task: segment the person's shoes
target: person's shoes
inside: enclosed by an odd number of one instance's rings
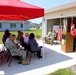
[[[41,49],[43,46],[40,46]]]
[[[23,60],[21,55],[20,57],[20,61],[22,61]]]
[[[22,61],[22,65],[28,65],[31,64],[27,61]]]
[[[21,61],[18,61],[20,62],[16,62],[19,64],[21,64]]]
[[[39,59],[43,57],[42,56],[38,56]]]
[[[39,56],[39,58],[42,58],[42,56]]]

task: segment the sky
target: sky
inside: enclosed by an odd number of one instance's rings
[[[74,0],[21,0],[21,1],[31,4],[44,8],[44,10],[58,6],[69,2]],[[42,18],[36,18],[38,19],[29,20],[35,23],[38,23],[38,25],[41,21],[42,23]]]

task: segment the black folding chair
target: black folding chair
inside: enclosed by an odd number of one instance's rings
[[[37,51],[27,51],[26,57],[27,59],[29,52],[30,54],[29,61],[31,61],[31,58],[34,56],[32,55],[37,56],[34,54],[37,54]]]
[[[32,51],[29,45],[29,49],[26,51],[26,58],[28,57],[28,54],[29,54],[29,62],[31,61],[31,59],[33,56],[36,56],[38,51]],[[30,54],[29,53],[30,53]]]
[[[9,49],[7,49],[8,51],[8,58],[7,59],[8,65],[9,67],[11,63],[13,58],[17,57],[17,55],[13,55],[11,54]]]

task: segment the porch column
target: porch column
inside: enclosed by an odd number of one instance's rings
[[[43,18],[42,19],[42,37],[45,37],[47,33],[47,19]]]

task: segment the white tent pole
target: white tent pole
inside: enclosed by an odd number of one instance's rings
[[[43,54],[42,52],[43,56],[44,59],[44,16],[42,19],[42,37],[43,49],[42,47]]]

